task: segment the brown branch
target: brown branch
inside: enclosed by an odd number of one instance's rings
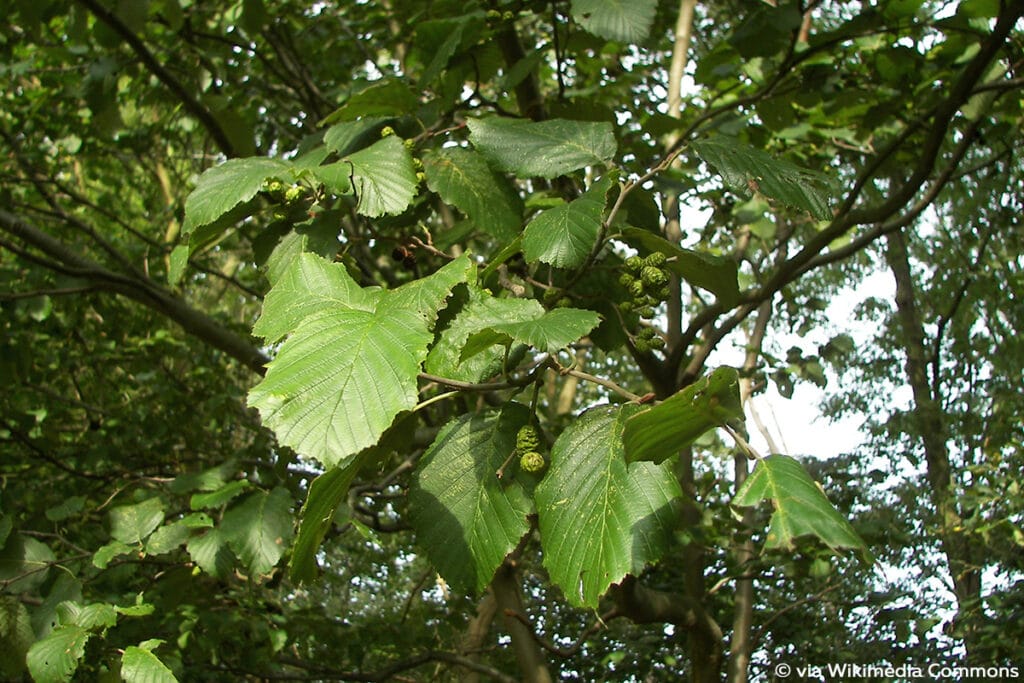
[[[522,613],[522,597],[516,569],[511,559],[507,560],[500,566],[491,582],[491,589],[494,593],[499,611],[506,616],[504,622],[511,639],[511,644],[524,683],[551,683],[552,678],[549,672],[541,650],[533,640],[533,629],[525,625],[511,615]]]
[[[568,658],[579,652],[592,635],[605,628],[607,622],[621,615],[616,607],[601,614],[593,624],[581,632],[574,643],[568,647],[564,648],[558,646],[549,641],[536,632],[527,616],[517,612],[506,612],[505,616],[515,618],[529,628],[536,643],[545,650],[561,658]]]
[[[608,594],[616,606],[616,616],[625,617],[638,624],[653,623],[670,623],[684,630],[699,632],[711,642],[716,644],[717,654],[712,653],[712,658],[720,660],[723,637],[720,627],[704,609],[701,604],[682,595],[655,590],[644,586],[634,577],[629,575],[619,584],[613,584]]]
[[[546,119],[546,112],[544,106],[544,99],[541,93],[535,70],[531,70],[514,88],[517,103],[521,114],[535,121]],[[526,57],[521,43],[512,23],[506,23],[496,35],[496,41],[503,55],[506,66],[511,69]]]
[[[9,432],[14,441],[21,444],[37,458],[73,476],[92,480],[107,481],[113,477],[98,474],[77,470],[67,465],[63,460],[51,455],[34,443],[29,436],[7,421],[1,423],[5,430]]]
[[[778,291],[829,244],[855,226],[884,221],[897,212],[916,195],[932,170],[953,119],[961,107],[972,95],[977,84],[998,52],[1003,46],[1010,32],[1024,12],[1024,2],[1017,1],[1009,5],[1007,11],[1000,15],[992,32],[982,44],[981,49],[963,70],[951,88],[949,94],[934,110],[933,123],[920,147],[917,164],[906,181],[878,206],[855,210],[852,205],[859,191],[880,168],[880,162],[871,163],[860,175],[854,189],[848,197],[835,220],[826,228],[813,237],[803,249],[789,260],[753,297],[754,301],[762,300]],[[894,141],[902,144],[910,135],[905,131]],[[891,145],[884,157],[895,152]]]
[[[860,174],[838,215],[831,224],[816,235],[795,255],[787,260],[763,286],[742,295],[740,307],[733,316],[712,331],[703,342],[701,351],[694,355],[680,375],[682,385],[698,376],[708,355],[716,343],[737,326],[763,301],[770,299],[785,286],[813,267],[838,260],[827,255],[821,257],[821,251],[838,238],[857,225],[885,222],[918,193],[923,183],[932,170],[953,119],[963,104],[974,94],[977,83],[1003,45],[1016,22],[1024,13],[1024,3],[1017,0],[999,19],[981,49],[963,70],[947,96],[934,110],[933,124],[921,146],[919,161],[908,179],[880,205],[857,210],[851,208],[860,191],[882,166],[878,158]],[[909,210],[881,228],[879,232],[859,243],[862,247],[879,236],[892,233],[910,222],[926,208],[949,179],[955,167],[954,163],[948,167],[921,200]],[[683,334],[677,355],[694,343],[699,334],[727,310],[717,302],[696,314]],[[896,152],[896,144],[902,145],[919,126],[920,121],[902,132],[880,156],[887,158]],[[958,145],[953,158],[963,157],[973,140],[973,135],[967,135]],[[852,245],[847,245],[841,253],[851,254]]]
[[[209,132],[220,150],[228,157],[237,156],[237,152],[226,133],[209,110],[200,103],[198,99],[162,65],[144,43],[115,13],[101,5],[97,0],[76,0],[126,41],[138,58],[181,102],[185,109],[198,119]]]
[[[553,358],[549,358],[546,364],[561,375],[568,375],[601,385],[630,400],[630,401],[639,402],[642,397],[631,392],[610,380],[596,376],[571,368],[565,368]]]
[[[762,624],[758,628],[752,637],[751,646],[756,647],[771,624],[787,613],[792,611],[802,606],[819,600],[827,594],[839,588],[842,584],[831,584],[815,594],[793,602],[776,612]]]
[[[88,280],[95,288],[119,294],[136,301],[176,322],[188,333],[221,350],[258,374],[263,374],[268,359],[251,341],[231,331],[212,318],[193,308],[149,279],[125,276],[109,270],[18,217],[0,208],[0,229],[42,252],[55,261],[54,269]]]
[[[0,293],[0,301],[13,301],[46,296],[55,297],[81,294],[96,291],[98,287],[88,286],[53,289],[47,289],[23,292]]]

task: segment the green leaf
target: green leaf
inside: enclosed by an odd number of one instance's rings
[[[56,522],[64,520],[77,515],[83,510],[86,500],[84,496],[73,496],[64,500],[59,504],[46,510],[45,515],[48,520]],[[4,542],[0,539],[0,546]]]
[[[42,604],[36,607],[31,613],[32,626],[36,634],[41,637],[47,634],[60,623],[58,615],[58,609],[61,604],[67,601],[82,602],[82,582],[68,573],[61,572],[56,575],[55,580],[49,585],[49,589]]]
[[[286,489],[279,487],[268,493],[261,491],[252,494],[241,503],[229,509],[225,514],[220,526],[221,532],[231,548],[252,574],[261,575],[268,573],[279,561],[289,543],[293,533],[291,506],[291,497]]]
[[[269,366],[265,378],[249,392],[249,405],[258,408],[265,424],[275,431],[280,442],[331,467],[375,443],[400,412],[413,408],[418,400],[417,377],[431,340],[433,319],[453,286],[466,280],[473,268],[466,256],[452,262],[436,273],[391,291],[360,290],[341,264],[315,263],[317,257],[305,254],[296,259],[289,272],[269,294],[256,332],[273,340],[295,328]]]
[[[787,3],[777,7],[770,7],[764,4],[757,5],[746,19],[736,29],[727,42],[734,47],[746,61],[758,57],[770,57],[790,45],[793,32],[798,29],[802,20],[801,13],[795,4]]]
[[[572,0],[571,10],[573,19],[589,32],[605,39],[626,43],[639,43],[647,37],[654,19],[657,8],[657,0]]]
[[[420,88],[429,88],[443,71],[455,54],[468,45],[472,45],[479,39],[479,35],[485,24],[479,13],[461,16],[455,19],[432,20],[417,22],[414,44],[418,52],[423,53],[423,60],[426,65],[419,80]]]
[[[461,211],[483,231],[500,239],[511,239],[518,231],[521,225],[523,208],[522,200],[505,178],[496,174],[479,154],[468,149],[453,146],[424,154],[423,161],[428,188],[438,194],[445,202],[454,206]]]
[[[854,550],[867,565],[874,561],[866,544],[830,502],[821,489],[793,457],[775,454],[759,461],[753,471],[737,492],[731,503],[734,508],[755,506],[763,500],[770,499],[774,507],[765,544],[766,549],[794,550],[796,538],[814,535],[834,551]]]
[[[533,319],[492,324],[485,330],[470,336],[462,352],[463,359],[468,358],[497,343],[506,344],[514,342],[522,343],[548,353],[555,353],[584,336],[600,323],[600,316],[594,311],[570,308],[558,308],[544,313]]]
[[[106,569],[111,560],[115,558],[133,552],[133,547],[120,541],[113,541],[100,547],[94,552],[92,562],[95,567],[102,569]]]
[[[507,474],[500,480],[496,474],[515,449],[516,432],[531,419],[529,410],[520,404],[510,402],[498,413],[463,415],[443,427],[422,459],[409,494],[413,526],[420,544],[440,573],[449,583],[463,590],[483,590],[491,580],[497,568],[529,529],[527,517],[533,507],[522,486]]]
[[[92,631],[113,627],[117,621],[117,612],[114,606],[106,603],[94,603],[80,607],[73,603],[63,603],[63,606],[72,607],[68,613],[62,614],[61,623],[73,624]]]
[[[629,244],[653,252],[660,252],[670,259],[665,265],[690,284],[712,292],[726,308],[731,308],[737,304],[740,296],[737,263],[731,259],[681,248],[666,240],[661,236],[640,228],[624,228],[621,233],[621,238]]]
[[[213,508],[217,508],[225,504],[248,489],[251,484],[248,480],[243,479],[232,481],[214,492],[193,494],[190,499],[190,509],[195,510]]]
[[[10,595],[0,595],[0,643],[5,644],[0,649],[0,679],[15,681],[22,680],[21,674],[26,667],[25,656],[35,639],[28,610],[17,597]]]
[[[359,469],[359,459],[353,459],[346,466],[333,468],[314,479],[310,486],[306,502],[302,509],[300,526],[289,563],[289,576],[293,582],[313,581],[317,574],[316,554],[328,529],[332,525],[334,516],[338,507],[345,499],[352,480]]]
[[[500,169],[524,177],[553,178],[586,166],[601,165],[616,155],[616,144],[611,123],[556,119],[540,122],[491,117],[480,119],[469,119],[467,123],[470,130],[472,143]]]
[[[46,581],[49,574],[49,566],[57,559],[48,545],[26,535],[17,533],[10,536],[7,542],[0,552],[0,583],[4,588],[4,592],[17,594],[33,592]]]
[[[159,497],[154,497],[137,504],[114,507],[109,514],[112,539],[128,544],[140,543],[163,522],[165,515],[163,503]]]
[[[185,219],[181,234],[188,236],[195,228],[211,223],[239,205],[255,197],[267,179],[283,176],[289,167],[287,163],[279,160],[257,157],[231,159],[220,165],[209,169],[200,176],[194,189],[185,201]]]
[[[219,578],[226,578],[230,573],[233,566],[233,555],[220,529],[212,528],[202,535],[193,537],[188,541],[186,548],[192,560],[202,571]]]
[[[329,164],[315,167],[311,169],[312,174],[331,192],[338,195],[346,195],[351,193],[352,189],[352,182],[353,166],[346,162],[340,161]]]
[[[463,381],[478,382],[501,371],[505,350],[490,345],[467,357],[463,357],[463,351],[470,336],[493,325],[513,321],[523,322],[542,316],[545,309],[536,301],[531,299],[497,298],[473,285],[469,290],[469,300],[458,313],[453,321],[443,331],[431,350],[425,362],[426,371],[433,374]]]
[[[648,564],[658,560],[666,550],[677,514],[672,502],[682,494],[670,466],[639,462],[627,468],[621,440],[624,424],[639,407],[628,405],[623,407],[602,406],[585,412],[562,433],[553,447],[549,472],[537,487],[535,494],[545,564],[553,582],[561,588],[568,601],[575,605],[596,608],[599,600],[611,584],[619,582],[629,573],[637,574]]]
[[[416,193],[418,182],[409,152],[398,136],[389,136],[364,149],[349,155],[342,161],[350,165],[354,189],[356,193],[358,213],[370,217],[401,213],[408,207]]]
[[[329,150],[343,156],[367,143],[367,136],[388,121],[389,117],[371,117],[361,119],[357,121],[349,121],[338,123],[330,127],[324,134],[324,145]]]
[[[739,193],[757,192],[790,206],[806,211],[819,220],[828,220],[833,216],[828,202],[834,186],[828,176],[802,168],[782,159],[777,159],[760,150],[749,147],[735,138],[721,136],[690,143],[701,158],[718,170],[726,184]]]
[[[136,595],[136,604],[128,606],[115,606],[114,608],[117,613],[124,616],[135,617],[147,616],[151,614],[156,610],[153,604],[144,602],[142,594]]]
[[[420,104],[417,96],[406,83],[393,78],[380,81],[351,96],[346,103],[323,120],[321,125],[329,125],[342,121],[352,121],[365,117],[396,117],[413,111]]]
[[[630,418],[626,423],[623,438],[627,462],[650,461],[658,463],[675,456],[684,448],[709,430],[733,420],[743,420],[743,414],[739,393],[739,377],[735,368],[721,367],[653,408],[648,408]]]
[[[178,286],[185,272],[188,262],[190,251],[189,244],[178,244],[172,250],[168,258],[169,265],[167,275],[168,284],[172,287]]]
[[[44,638],[34,643],[28,652],[26,659],[29,671],[36,683],[56,683],[70,680],[84,654],[86,643],[92,634],[78,625],[60,625]]]
[[[253,328],[253,333],[271,343],[277,342],[290,332],[294,331],[303,320],[323,312],[340,309],[356,312],[369,312],[373,310],[377,294],[375,289],[363,290],[350,276],[344,266],[326,260],[311,253],[303,253],[294,259],[266,296],[260,317]]]
[[[121,662],[121,677],[128,683],[177,683],[177,679],[166,665],[148,649],[136,646],[128,646],[124,651]]]
[[[159,555],[169,552],[183,545],[188,539],[190,535],[190,527],[180,520],[160,527],[147,539],[145,548],[148,555]]]
[[[583,264],[596,245],[601,231],[607,193],[614,182],[611,177],[607,176],[597,182],[586,192],[574,201],[543,211],[525,227],[523,241],[523,252],[526,259],[531,262],[541,261],[560,268],[573,268]]]
[[[214,491],[224,486],[227,481],[237,472],[236,464],[229,460],[221,465],[199,472],[191,472],[177,476],[170,484],[168,488],[171,493],[180,494],[195,490],[204,491]]]
[[[459,284],[474,281],[477,268],[468,257],[463,256],[451,261],[429,277],[419,279],[388,292],[390,306],[415,312],[427,325],[432,325],[437,317],[437,311],[443,307],[453,288]]]

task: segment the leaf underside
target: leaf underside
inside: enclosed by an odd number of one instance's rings
[[[268,295],[262,318],[254,330],[272,340],[289,333],[262,381],[249,392],[249,405],[258,408],[265,424],[275,431],[280,442],[331,467],[376,443],[400,412],[411,409],[417,403],[417,377],[431,341],[433,320],[452,287],[468,278],[472,268],[466,256],[453,261],[433,275],[391,291],[359,288],[341,264],[329,263],[307,253],[296,258],[279,284]]]
[[[840,514],[798,461],[790,456],[775,454],[759,461],[731,502],[732,507],[751,507],[770,498],[774,507],[765,544],[766,549],[794,550],[796,539],[807,536],[815,536],[834,551],[854,550],[867,565],[874,561],[866,544],[854,530],[844,516]]]
[[[741,193],[757,192],[795,208],[806,211],[819,220],[829,220],[832,216],[829,201],[832,191],[832,182],[827,176],[801,167],[782,159],[777,159],[762,151],[748,146],[736,139],[723,136],[691,142],[698,155],[717,170],[730,188]]]

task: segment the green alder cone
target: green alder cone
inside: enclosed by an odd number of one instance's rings
[[[665,254],[660,252],[653,252],[643,259],[644,266],[659,268],[667,262],[667,258]]]
[[[638,256],[631,256],[624,262],[625,266],[632,271],[639,273],[644,264],[643,259]]]
[[[545,469],[546,463],[543,455],[536,451],[529,451],[522,454],[520,458],[520,466],[524,471],[532,473],[538,473]]]
[[[539,437],[535,428],[531,425],[526,425],[519,429],[516,438],[516,448],[517,452],[525,454],[532,451],[536,451],[539,446]]]
[[[662,286],[668,282],[668,277],[661,269],[650,265],[645,265],[641,272],[642,283],[647,287],[658,287]]]

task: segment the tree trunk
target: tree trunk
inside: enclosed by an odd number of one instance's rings
[[[720,680],[723,654],[721,640],[704,628],[697,628],[687,632],[688,654],[692,669],[691,677],[692,683],[712,683]],[[684,578],[683,590],[686,601],[703,606],[706,599],[705,572],[706,566],[706,549],[701,542],[694,540],[683,548]],[[696,497],[696,488],[693,464],[693,448],[686,448],[680,455],[679,479],[683,490],[683,502],[681,515],[682,527],[686,529],[695,529],[701,524],[702,512]]]
[[[498,608],[497,601],[492,590],[488,591],[483,597],[478,605],[476,614],[469,624],[463,640],[461,651],[468,658],[476,662],[480,660],[479,653],[483,648]],[[463,675],[461,679],[462,683],[477,683],[481,680],[479,672],[469,671]]]
[[[753,509],[746,509],[743,514],[741,530],[735,534],[733,552],[737,566],[742,572],[741,577],[736,579],[732,635],[730,640],[729,657],[727,668],[727,682],[732,683],[747,683],[752,647],[751,637],[754,601],[754,581],[748,570],[756,555],[751,532],[754,522]],[[767,301],[760,306],[754,327],[749,336],[740,384],[741,404],[745,406],[750,400],[754,389],[751,377],[758,364],[764,339],[772,312],[771,302]],[[738,491],[749,475],[748,459],[746,453],[739,452],[735,457],[734,468],[734,488]]]
[[[916,302],[915,286],[909,260],[906,238],[901,230],[888,235],[886,257],[896,283],[895,298],[898,318],[902,329],[906,355],[905,371],[913,394],[912,411],[917,433],[925,453],[930,498],[938,517],[940,543],[950,572],[958,607],[957,620],[958,633],[962,636],[969,661],[975,661],[978,656],[977,635],[983,615],[981,608],[981,568],[974,560],[970,540],[962,531],[962,521],[955,501],[952,483],[952,471],[943,421],[940,377],[929,382],[927,348],[923,323]]]
[[[551,683],[552,679],[542,652],[529,628],[514,615],[523,614],[520,590],[517,573],[512,562],[506,561],[498,570],[491,585],[499,609],[504,618],[505,627],[511,638],[512,646],[521,674],[521,679],[526,683]]]

